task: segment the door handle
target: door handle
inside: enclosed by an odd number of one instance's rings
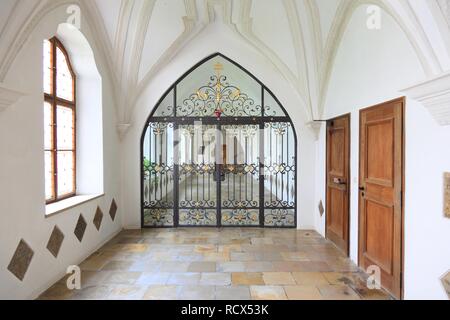
[[[364,199],[365,195],[365,187],[359,187],[360,193],[361,191],[361,195]]]

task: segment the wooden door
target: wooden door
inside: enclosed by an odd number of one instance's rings
[[[374,265],[379,267],[381,272],[381,285],[395,297],[400,299],[402,291],[402,268],[403,210],[402,206],[403,188],[403,123],[404,99],[401,98],[360,111],[360,170],[359,213],[359,265],[366,270],[370,266]]]
[[[349,205],[350,169],[349,165],[350,153],[350,115],[346,115],[327,122],[327,157],[326,208],[326,237],[330,240],[348,256],[349,252]]]

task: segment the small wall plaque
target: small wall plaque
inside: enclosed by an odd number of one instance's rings
[[[325,211],[322,200],[321,200],[318,207],[321,218],[322,217]]]
[[[450,173],[445,173],[444,178],[444,212],[446,217],[449,218],[450,218]]]

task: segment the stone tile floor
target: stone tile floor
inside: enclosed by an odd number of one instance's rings
[[[247,300],[251,299],[304,300],[330,299],[334,300],[363,299],[391,299],[383,290],[368,290],[365,284],[367,276],[329,242],[314,231],[302,231],[291,229],[255,229],[233,228],[222,229],[208,228],[182,229],[161,229],[125,230],[79,265],[82,271],[82,290],[71,291],[67,289],[65,277],[43,293],[39,299],[105,299],[198,300]]]

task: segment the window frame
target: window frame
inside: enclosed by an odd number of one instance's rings
[[[44,152],[50,151],[52,154],[52,162],[51,166],[52,178],[52,195],[51,199],[46,199],[46,204],[54,203],[76,196],[76,179],[77,167],[76,156],[77,152],[76,137],[76,126],[77,122],[76,115],[76,75],[74,71],[67,51],[62,43],[55,37],[47,40],[50,44],[51,48],[50,66],[51,70],[51,85],[50,87],[51,93],[46,93],[44,88],[44,104],[49,103],[51,107],[52,125],[52,140],[50,150],[44,148]],[[65,149],[58,149],[57,131],[57,111],[58,105],[72,109],[73,113],[72,119],[73,123],[73,128],[72,132],[73,138],[73,146],[71,150]],[[69,151],[73,152],[73,184],[71,193],[58,197],[58,151]],[[57,89],[57,75],[58,71],[57,66],[57,49],[61,50],[66,59],[67,65],[72,77],[73,102],[59,97],[58,98]]]

